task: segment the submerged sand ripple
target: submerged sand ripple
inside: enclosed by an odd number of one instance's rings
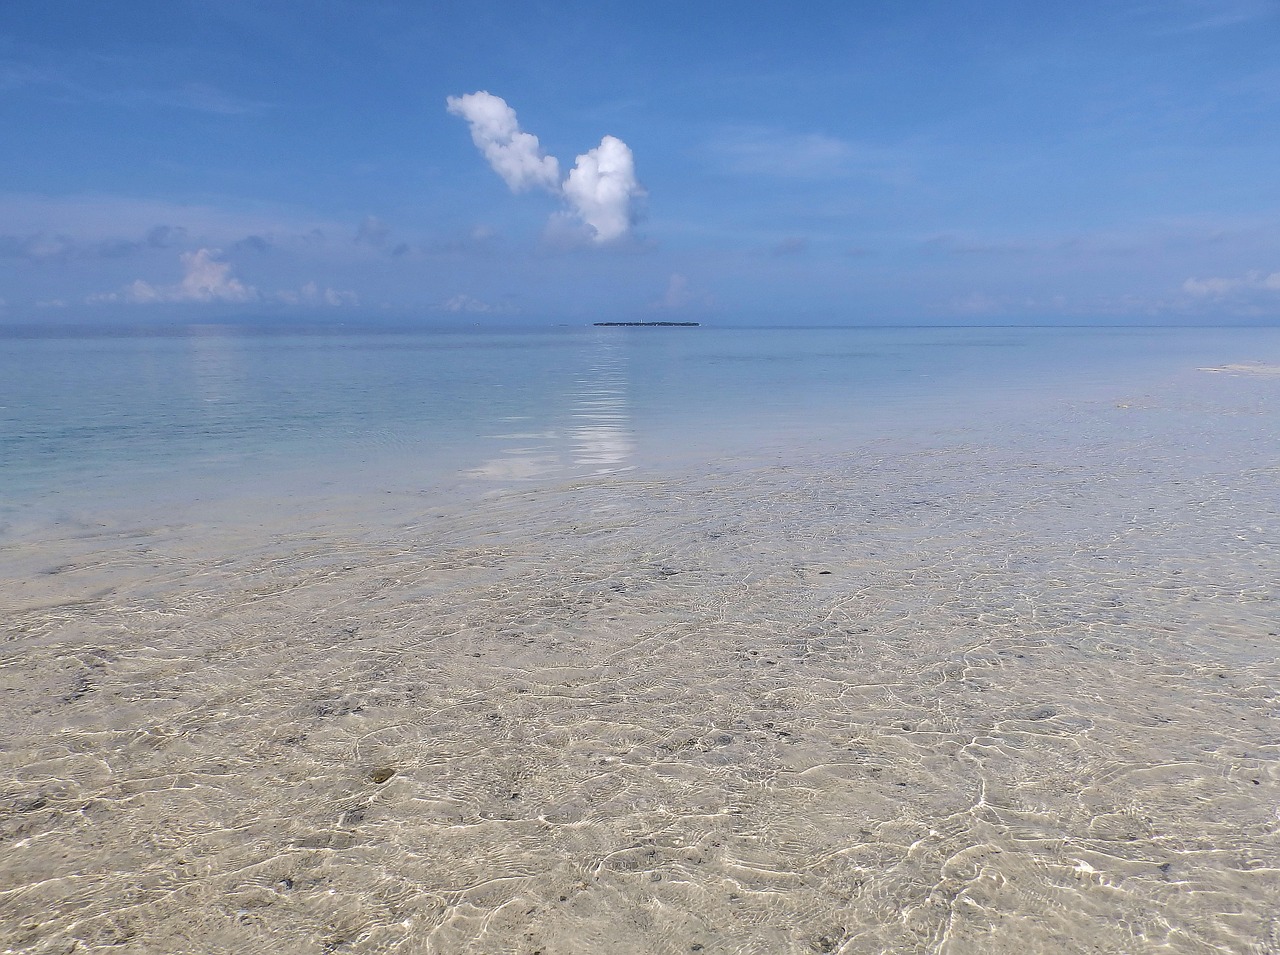
[[[999,442],[960,435],[917,448],[887,443],[842,455],[722,463],[712,472],[507,491],[446,513],[403,498],[358,533],[277,528],[254,543],[173,527],[126,529],[9,550],[35,572],[13,584],[5,618],[3,790],[0,794],[0,945],[11,951],[242,952],[1144,952],[1277,951],[1280,883],[1277,621],[1280,471],[1256,443],[1229,458],[1207,453],[1222,432],[1118,417],[1098,422],[1096,409]]]

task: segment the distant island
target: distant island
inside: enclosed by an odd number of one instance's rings
[[[592,324],[597,327],[694,327],[699,326],[699,322],[681,322],[659,321],[651,321],[649,322],[597,322]]]

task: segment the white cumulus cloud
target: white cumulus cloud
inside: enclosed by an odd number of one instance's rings
[[[563,186],[564,195],[576,213],[594,232],[593,238],[598,242],[609,242],[628,234],[632,224],[632,201],[644,194],[636,178],[632,150],[618,138],[606,134],[598,147],[578,157]]]
[[[464,118],[469,124],[473,141],[492,167],[515,193],[539,186],[555,193],[559,190],[559,163],[555,157],[543,155],[537,136],[520,130],[515,111],[501,98],[482,90],[461,96],[447,98],[447,108],[450,113]]]
[[[259,293],[254,287],[246,285],[231,274],[231,265],[217,258],[221,250],[202,248],[195,251],[182,253],[180,257],[184,272],[181,282],[171,285],[154,285],[139,278],[120,291],[90,296],[90,302],[123,302],[137,304],[176,303],[211,303],[215,302],[242,303],[259,299]]]
[[[559,161],[554,157],[543,154],[537,137],[520,129],[515,111],[503,99],[485,91],[447,98],[448,111],[467,120],[474,141],[491,166],[515,193],[537,187],[564,200],[572,213],[586,227],[592,242],[603,244],[613,242],[629,234],[634,222],[634,202],[646,194],[636,176],[633,152],[625,142],[611,135],[604,136],[598,146],[578,156],[572,169],[562,184],[559,179]]]

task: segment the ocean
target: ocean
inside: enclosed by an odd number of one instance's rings
[[[368,482],[436,489],[487,481],[553,479],[638,469],[827,440],[854,445],[873,436],[910,438],[937,428],[975,424],[1032,403],[1106,399],[1179,375],[1188,383],[1205,377],[1195,370],[1249,355],[1280,355],[1280,334],[1275,329],[1097,328],[412,328],[201,326],[127,328],[0,328],[0,432],[5,458],[0,494],[9,515],[34,507],[67,508],[87,499],[93,509],[137,495],[221,494],[268,480],[299,491],[318,482],[364,488]]]
[[[171,952],[1141,952],[1280,951],[1280,756],[1274,734],[1280,714],[1280,328],[1041,327],[735,328],[208,326],[0,329],[0,610],[7,657],[0,671],[0,950]]]

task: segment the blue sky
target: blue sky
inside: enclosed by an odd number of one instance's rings
[[[20,0],[0,6],[0,321],[92,321],[129,315],[201,320],[247,315],[545,322],[635,318],[738,322],[1276,322],[1280,314],[1280,0],[1113,0],[1109,2],[761,2],[400,2],[396,0],[131,0],[126,4]],[[493,109],[481,116],[446,102],[482,90],[502,100],[535,144],[503,134],[498,100],[464,102]],[[512,157],[537,163],[555,156],[555,171],[514,192],[500,166]]]

